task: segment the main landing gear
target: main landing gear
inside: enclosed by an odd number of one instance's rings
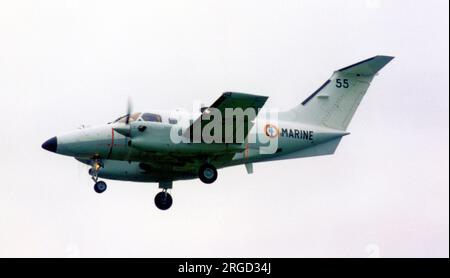
[[[159,188],[164,189],[156,195],[154,200],[156,207],[161,210],[165,210],[169,209],[172,205],[173,201],[172,197],[167,191],[172,188],[173,182],[171,181],[159,181]],[[198,175],[201,181],[207,184],[213,183],[218,177],[218,173],[216,167],[209,163],[205,163],[199,168]]]
[[[92,177],[93,181],[95,182],[94,187],[94,191],[99,194],[104,192],[107,188],[107,184],[103,181],[99,181],[98,178],[98,172],[102,166],[101,162],[97,161],[94,161],[94,162],[91,169],[89,169],[89,173]]]
[[[155,202],[156,207],[161,210],[166,210],[170,208],[173,202],[173,200],[171,196],[167,191],[168,190],[162,190],[164,191],[160,192],[156,195],[154,200]]]
[[[159,188],[163,188],[163,191],[158,193],[155,197],[154,201],[157,208],[161,210],[166,210],[170,208],[172,206],[173,200],[171,196],[167,191],[167,190],[172,188],[173,182],[171,181],[168,181],[164,182],[159,182]]]
[[[218,175],[217,169],[211,164],[207,163],[204,163],[199,169],[198,175],[200,180],[204,183],[209,184],[213,183],[217,179]]]

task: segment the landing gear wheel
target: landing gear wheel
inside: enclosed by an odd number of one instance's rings
[[[107,187],[106,183],[102,181],[99,181],[95,183],[94,188],[95,192],[99,193],[103,193],[107,188]]]
[[[217,179],[218,175],[217,170],[213,165],[209,164],[205,164],[200,167],[198,175],[201,181],[207,184],[211,184],[212,183]]]
[[[155,204],[158,209],[162,210],[166,210],[170,208],[173,202],[173,200],[170,194],[166,191],[162,191],[155,196]]]

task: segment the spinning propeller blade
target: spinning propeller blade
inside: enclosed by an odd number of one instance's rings
[[[115,131],[127,137],[130,137],[131,130],[131,126],[129,125],[130,119],[132,112],[132,103],[131,98],[128,98],[127,107],[127,112],[125,120],[125,125],[123,126],[118,126],[114,128],[114,132]]]
[[[127,115],[125,123],[127,125],[129,124],[129,120],[132,112],[132,103],[131,98],[128,98],[127,107],[127,112],[126,116]]]

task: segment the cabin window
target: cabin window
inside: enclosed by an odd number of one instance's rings
[[[169,118],[169,123],[172,124],[177,124],[177,119],[173,118]]]
[[[144,121],[155,122],[162,122],[161,116],[157,114],[148,113],[144,113],[142,116],[142,118]]]

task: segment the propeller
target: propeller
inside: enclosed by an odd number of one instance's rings
[[[128,125],[129,123],[130,118],[132,111],[132,102],[130,97],[129,96],[127,103],[127,113],[125,124]]]
[[[131,98],[128,98],[127,105],[127,112],[125,120],[125,125],[123,126],[119,126],[114,128],[115,131],[127,137],[130,137],[131,131],[131,126],[129,125],[130,119],[132,112],[132,103]]]

